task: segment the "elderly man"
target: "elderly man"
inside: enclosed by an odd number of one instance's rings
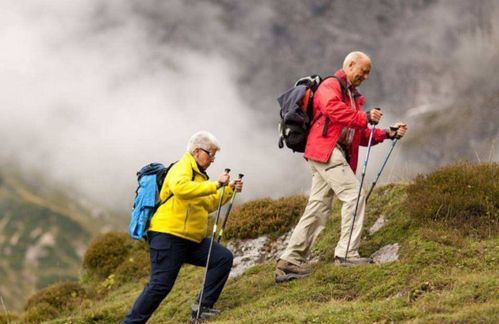
[[[215,181],[209,181],[206,171],[210,165],[214,162],[216,153],[221,149],[218,142],[212,134],[202,131],[194,134],[188,142],[187,151],[179,161],[173,165],[166,177],[160,193],[162,203],[151,219],[147,237],[150,249],[151,271],[150,280],[126,317],[123,323],[145,323],[171,290],[181,267],[185,263],[201,266],[205,266],[211,239],[206,237],[208,222],[208,214],[217,209],[221,194],[220,188],[229,183],[229,174],[223,174]],[[199,302],[201,306],[201,318],[212,316],[219,312],[212,307],[218,299],[228,277],[232,266],[233,256],[231,252],[217,242],[213,242],[208,273],[204,288],[203,300]],[[239,179],[225,189],[223,205],[229,200],[233,190],[240,192],[243,184]],[[195,316],[198,305],[193,306],[193,319]]]
[[[365,99],[356,89],[363,81],[368,79],[371,68],[371,59],[363,52],[352,52],[346,56],[342,69],[337,71],[334,78],[327,78],[321,83],[314,96],[313,107],[313,122],[308,137],[304,156],[308,161],[313,174],[309,200],[303,215],[293,232],[287,247],[277,263],[275,275],[276,282],[283,282],[307,276],[312,272],[304,264],[311,247],[325,226],[330,214],[332,201],[334,194],[343,203],[342,208],[341,236],[335,250],[335,263],[342,265],[354,265],[370,263],[372,259],[360,257],[358,252],[364,218],[365,202],[364,192],[361,193],[348,253],[346,251],[353,217],[360,184],[355,175],[357,166],[359,145],[367,146],[370,133],[369,124],[377,124],[383,115],[380,109],[373,109],[367,112],[361,111]],[[374,129],[372,144],[381,143],[384,139],[404,136],[407,126],[403,123],[396,123],[397,131],[380,129]]]

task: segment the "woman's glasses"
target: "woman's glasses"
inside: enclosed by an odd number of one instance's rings
[[[198,148],[207,154],[211,160],[214,160],[215,158],[216,151],[215,153],[213,153],[205,149],[201,148]]]

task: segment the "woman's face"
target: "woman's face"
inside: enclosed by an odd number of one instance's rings
[[[196,148],[193,155],[197,163],[203,170],[207,170],[208,167],[214,162],[217,151],[215,148],[212,147],[208,150],[201,148]]]

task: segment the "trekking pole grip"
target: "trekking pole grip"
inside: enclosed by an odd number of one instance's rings
[[[239,173],[238,175],[238,179],[236,179],[241,181],[244,176],[244,174]],[[238,191],[234,190],[233,195],[231,201],[231,203],[234,199],[237,192]]]
[[[393,138],[393,139],[398,140],[401,138],[398,134],[398,131],[399,127],[390,126],[390,130],[395,132],[395,134]]]
[[[378,124],[378,122],[372,121],[369,122],[373,127]],[[375,110],[381,111],[381,108],[375,107],[377,108],[372,108]]]
[[[229,168],[225,168],[224,171],[224,172],[227,176],[230,172],[232,170]],[[221,186],[224,190],[224,187],[227,185],[225,184]]]

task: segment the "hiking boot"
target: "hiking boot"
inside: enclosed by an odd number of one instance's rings
[[[213,317],[220,314],[221,312],[222,311],[216,309],[204,306],[203,307],[202,305],[201,310],[199,317],[199,322],[201,322],[205,320]],[[199,305],[195,304],[191,306],[191,323],[195,323],[198,309],[198,306]]]
[[[311,274],[313,270],[299,266],[295,265],[284,260],[279,260],[277,263],[275,273],[275,279],[276,283],[280,283],[289,281],[305,277]]]
[[[336,265],[348,267],[352,266],[368,264],[373,263],[373,260],[370,258],[365,258],[357,256],[344,258],[336,256],[334,259],[334,264]]]

